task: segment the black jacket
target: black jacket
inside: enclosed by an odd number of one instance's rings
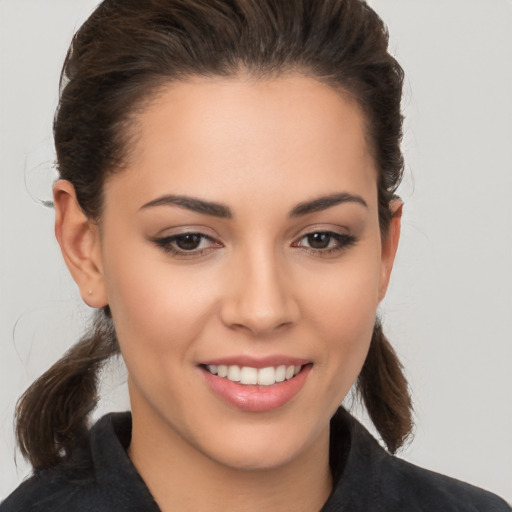
[[[490,493],[465,483],[420,468],[388,454],[361,424],[340,408],[331,422],[330,460],[335,488],[320,512],[348,511],[404,512],[427,511],[440,512],[463,511],[498,512],[512,510],[502,499]],[[114,511],[133,512],[159,512],[159,508],[125,452],[131,437],[131,413],[114,413],[105,416],[91,428],[88,447],[76,453],[73,459],[49,470],[39,472],[20,485],[0,506],[0,512],[108,512]]]

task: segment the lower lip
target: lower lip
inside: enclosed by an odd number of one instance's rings
[[[289,380],[274,384],[269,386],[249,385],[244,385],[212,374],[205,369],[201,367],[200,368],[209,386],[218,396],[231,405],[237,408],[252,412],[262,412],[276,409],[284,405],[294,398],[300,391],[304,385],[311,369],[312,365],[309,364],[302,367],[301,371],[294,377]]]

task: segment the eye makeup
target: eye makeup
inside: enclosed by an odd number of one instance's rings
[[[224,247],[222,243],[210,236],[200,232],[191,231],[187,231],[167,236],[152,239],[154,243],[165,252],[177,257],[184,258],[189,258],[200,257],[209,253],[214,250]],[[315,256],[332,256],[341,252],[354,245],[357,241],[356,237],[352,235],[326,230],[316,230],[305,234],[295,241],[291,243],[291,247],[299,249]]]

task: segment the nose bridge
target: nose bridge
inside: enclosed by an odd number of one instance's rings
[[[232,280],[229,294],[225,298],[222,310],[224,323],[232,327],[244,327],[256,334],[263,334],[268,333],[281,326],[294,323],[297,319],[298,309],[289,280],[286,275],[285,263],[270,244],[268,246],[250,247],[240,252],[232,263]]]

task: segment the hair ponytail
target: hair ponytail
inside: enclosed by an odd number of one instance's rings
[[[36,469],[49,467],[70,456],[74,449],[85,440],[88,428],[88,417],[98,402],[97,389],[99,371],[104,363],[113,355],[119,352],[116,336],[108,307],[96,312],[93,323],[88,333],[59,360],[27,389],[17,403],[16,414],[16,436],[21,453]]]
[[[381,322],[377,320],[374,329],[368,355],[358,378],[357,385],[358,392],[362,398],[370,417],[390,452],[395,453],[403,444],[411,432],[413,424],[412,417],[412,402],[403,368],[394,350],[382,331]]]

